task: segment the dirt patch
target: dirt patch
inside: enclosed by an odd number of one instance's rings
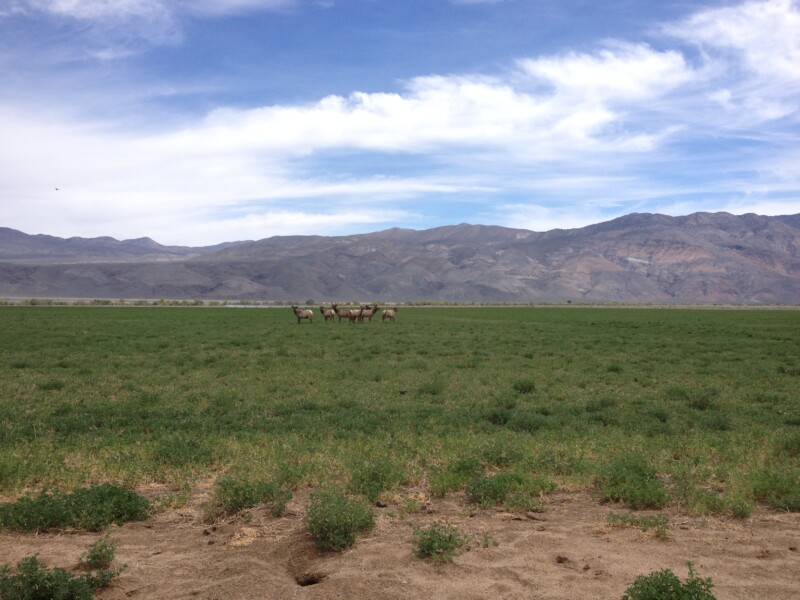
[[[277,519],[261,508],[213,526],[201,522],[201,494],[185,507],[165,511],[149,521],[110,528],[107,533],[118,542],[116,563],[128,567],[110,587],[96,594],[100,600],[143,599],[387,599],[430,598],[459,599],[618,599],[637,576],[668,567],[684,579],[687,561],[693,562],[700,576],[713,578],[717,600],[768,598],[772,600],[795,600],[800,597],[800,515],[763,511],[746,521],[712,518],[693,518],[668,512],[669,538],[666,542],[635,528],[608,527],[608,512],[622,512],[619,507],[599,504],[586,494],[551,494],[546,512],[518,515],[492,510],[471,514],[458,499],[433,500],[424,512],[404,514],[395,503],[379,509],[376,528],[358,541],[354,548],[339,554],[318,552],[302,523],[307,495],[300,494],[290,503],[286,515]],[[12,564],[36,552],[47,565],[75,568],[82,553],[103,534],[74,533],[26,535],[0,533],[0,564]],[[444,519],[471,537],[470,549],[456,558],[453,564],[441,565],[413,557],[411,542],[414,527],[425,526]]]

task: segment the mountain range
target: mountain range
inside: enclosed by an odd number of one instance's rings
[[[330,301],[579,302],[706,304],[800,304],[800,215],[772,216],[697,213],[680,217],[635,213],[606,222],[577,229],[538,232],[504,227],[460,224],[418,231],[394,228],[373,233],[344,236],[282,236],[203,247],[164,246],[148,238],[119,241],[110,237],[65,239],[46,235],[32,235],[0,227],[0,296],[9,298],[216,299],[221,300]]]

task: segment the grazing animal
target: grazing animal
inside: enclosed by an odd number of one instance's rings
[[[339,309],[338,304],[332,304],[333,309],[339,319],[339,323],[344,318],[346,318],[352,323],[356,321],[358,317],[360,311],[351,309]]]
[[[394,323],[397,311],[397,307],[392,308],[383,310],[381,318],[384,323],[387,319]]]
[[[301,309],[297,306],[292,306],[293,311],[298,320],[298,325],[302,319],[308,319],[310,323],[313,323],[313,311],[305,309]]]
[[[335,310],[331,309],[325,310],[323,306],[320,306],[320,311],[324,317],[326,323],[329,320],[333,322],[336,316]]]
[[[358,317],[358,321],[362,323],[366,317],[371,323],[372,316],[378,311],[379,307],[376,303],[373,307],[366,305],[362,305]]]

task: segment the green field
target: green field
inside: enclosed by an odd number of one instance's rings
[[[400,308],[396,324],[325,323],[317,310],[314,324],[298,324],[290,309],[43,307],[1,307],[0,312],[0,492],[10,497],[43,487],[70,490],[90,483],[115,482],[132,488],[159,481],[187,491],[199,481],[226,475],[273,482],[289,488],[335,484],[373,499],[382,492],[417,485],[436,495],[464,492],[474,499],[492,501],[498,473],[514,488],[546,493],[552,488],[599,490],[602,496],[616,497],[603,486],[641,468],[650,469],[666,496],[644,506],[672,505],[694,514],[714,513],[745,516],[760,504],[800,511],[800,311],[579,308]]]

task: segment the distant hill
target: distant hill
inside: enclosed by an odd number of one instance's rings
[[[148,238],[120,241],[109,238],[57,238],[0,228],[0,297],[22,297],[219,299],[344,301],[348,300],[510,302],[546,301],[656,303],[800,304],[800,215],[772,217],[721,213],[697,213],[682,217],[635,213],[588,227],[539,233],[520,229],[464,224],[418,231],[398,228],[367,234],[337,237],[292,236],[198,248],[163,246]]]

